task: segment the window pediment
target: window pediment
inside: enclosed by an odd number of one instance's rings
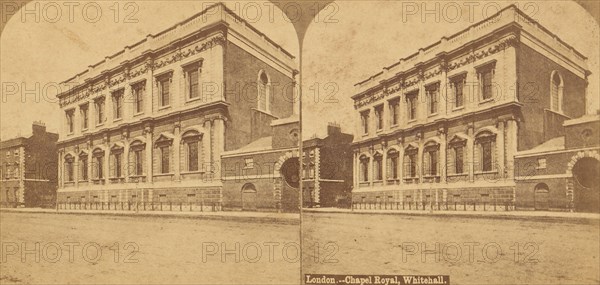
[[[202,139],[203,134],[199,132],[194,130],[192,130],[185,132],[182,136],[182,141],[188,142],[191,141],[197,141]]]
[[[167,146],[172,144],[174,137],[171,135],[165,134],[161,134],[157,140],[155,141],[156,147]]]

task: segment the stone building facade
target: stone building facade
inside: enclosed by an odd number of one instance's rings
[[[32,132],[30,136],[18,137],[0,142],[0,205],[3,207],[10,207],[23,206],[30,207],[45,206],[52,203],[55,197],[57,188],[57,165],[56,160],[57,156],[56,143],[58,139],[58,134],[47,132],[44,124],[40,122],[34,122],[32,126]]]
[[[395,63],[356,85],[357,91],[352,97],[356,111],[356,134],[354,142],[353,202],[358,203],[409,203],[421,208],[458,203],[482,203],[502,205],[512,209],[521,195],[515,181],[515,175],[518,171],[515,156],[520,152],[534,148],[548,140],[562,135],[560,131],[565,120],[585,115],[586,89],[590,73],[586,65],[587,58],[511,4],[496,14],[453,35],[442,39]]]
[[[110,56],[63,83],[66,91],[60,94],[61,124],[59,147],[59,179],[58,202],[140,202],[197,203],[219,207],[228,202],[223,200],[222,161],[223,153],[241,148],[259,139],[272,136],[271,122],[294,115],[294,95],[296,66],[292,55],[226,7],[219,3],[155,35],[149,35],[144,39]]]

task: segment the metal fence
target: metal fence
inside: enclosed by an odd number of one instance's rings
[[[104,210],[108,211],[112,210],[123,211],[167,211],[190,212],[211,212],[222,211],[222,206],[220,202],[207,203],[185,202],[125,202],[68,202],[66,203],[58,203],[56,206],[57,210]]]
[[[361,202],[354,202],[352,205],[352,209],[361,210],[409,210],[438,211],[513,211],[517,209],[514,204],[510,202],[501,203],[495,202],[468,202],[464,201],[462,202],[375,202],[371,203]]]

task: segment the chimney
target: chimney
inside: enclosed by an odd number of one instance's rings
[[[32,125],[32,131],[33,135],[38,135],[43,134],[46,132],[46,128],[45,124],[41,121],[34,121]]]
[[[341,129],[340,125],[334,122],[329,122],[327,128],[327,134],[330,135],[337,134],[341,133]]]

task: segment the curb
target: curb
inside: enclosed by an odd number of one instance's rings
[[[186,219],[207,220],[230,221],[242,222],[265,223],[288,225],[296,225],[300,224],[300,218],[278,217],[253,216],[217,215],[205,215],[183,214],[154,213],[116,212],[87,212],[83,211],[79,212],[50,211],[40,210],[33,210],[23,211],[11,209],[0,209],[0,213],[7,212],[25,214],[29,213],[44,214],[71,215],[87,215],[108,216],[125,217],[148,218],[163,218]]]
[[[403,216],[425,217],[448,218],[463,218],[482,219],[505,220],[528,220],[534,222],[564,222],[590,224],[596,224],[600,223],[600,215],[586,217],[584,216],[552,216],[530,215],[526,215],[494,214],[490,215],[480,211],[478,214],[465,214],[449,212],[426,212],[404,212],[400,211],[396,212],[360,211],[347,211],[325,210],[302,209],[303,213],[313,213],[317,214],[321,213],[332,214],[346,214],[369,215],[380,215]]]

